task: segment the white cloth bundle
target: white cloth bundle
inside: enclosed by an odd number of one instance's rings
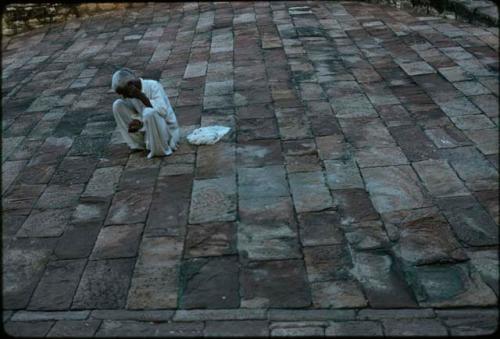
[[[211,126],[195,129],[192,133],[187,136],[187,139],[189,143],[197,145],[208,144],[214,144],[217,142],[225,135],[230,131],[229,127],[214,125],[216,126]]]

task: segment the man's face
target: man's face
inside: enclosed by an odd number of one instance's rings
[[[131,80],[133,81],[129,81],[125,87],[120,87],[116,89],[116,93],[120,95],[125,98],[132,98],[136,97],[137,93],[141,91],[140,87],[140,82]]]

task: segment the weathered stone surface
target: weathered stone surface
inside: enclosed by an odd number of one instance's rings
[[[150,189],[146,189],[130,191],[120,191],[115,194],[112,201],[111,206],[107,215],[105,223],[107,225],[116,224],[139,223],[144,223],[146,220],[152,197],[152,188]]]
[[[94,335],[101,324],[101,321],[97,320],[62,320],[56,322],[50,330],[48,334],[49,337],[90,337],[94,336]]]
[[[366,184],[366,188],[370,194],[373,203],[378,212],[382,213],[400,210],[424,207],[429,205],[428,198],[419,186],[417,177],[409,165],[403,165],[401,166],[396,166],[369,168],[360,169]]]
[[[445,327],[437,320],[433,319],[429,319],[395,320],[388,319],[383,321],[384,331],[385,335],[392,336],[425,336],[429,335],[434,336],[447,336],[447,331]]]
[[[4,210],[23,209],[31,209],[39,197],[42,193],[46,186],[47,185],[26,185],[22,184],[20,185],[16,185],[4,196],[2,196],[2,204]]]
[[[25,308],[28,304],[30,298],[39,280],[42,275],[46,265],[49,260],[51,249],[32,245],[26,246],[20,245],[5,246],[3,253],[3,287],[2,296],[4,309],[18,309]]]
[[[251,140],[264,139],[274,139],[279,138],[278,126],[275,118],[254,118],[252,119],[246,119],[238,121],[238,142],[242,142]]]
[[[182,253],[183,243],[171,237],[158,237],[154,238],[144,238],[142,241],[137,261],[132,278],[127,303],[127,309],[144,309],[173,308],[177,307],[177,276],[179,272],[179,261]]]
[[[428,138],[433,141],[437,148],[452,148],[460,146],[470,145],[470,141],[468,141],[464,134],[452,126],[444,126],[437,128],[427,129],[424,131]]]
[[[143,224],[137,224],[135,225],[120,225],[110,226],[102,228],[98,236],[92,253],[90,257],[91,260],[106,259],[120,258],[135,257],[137,254],[137,250],[139,246],[140,237],[143,229]]]
[[[232,221],[236,219],[236,185],[234,176],[227,176],[213,179],[195,180],[193,183],[193,189],[192,198],[189,216],[189,223],[193,224],[222,221]]]
[[[91,200],[85,201],[77,205],[71,217],[71,224],[84,224],[102,222],[105,218],[108,211],[109,201],[103,200]]]
[[[333,203],[328,189],[325,183],[324,175],[322,171],[318,171],[316,172],[290,173],[288,177],[293,198],[295,209],[297,213],[317,211],[323,210],[332,207]]]
[[[177,309],[175,313],[173,320],[185,322],[194,321],[226,320],[263,320],[267,319],[267,309],[235,308],[237,309],[213,309],[215,310],[207,309],[185,310]]]
[[[471,268],[469,264],[455,264],[451,265],[424,265],[415,267],[413,274],[415,275],[416,285],[415,290],[419,301],[419,305],[426,307],[454,307],[465,306],[471,304],[484,306],[495,305],[497,301],[496,295],[484,282],[481,278],[479,273]]]
[[[465,196],[461,197],[454,197],[438,199],[439,206],[450,223],[455,233],[460,240],[471,246],[477,246],[494,245],[498,243],[498,226],[488,213],[470,196]]]
[[[367,306],[367,301],[364,296],[360,285],[358,282],[350,280],[331,280],[333,281],[315,282],[311,284],[311,289],[313,301],[313,305],[318,308],[359,308]]]
[[[21,160],[17,161],[7,161],[2,164],[2,196],[6,192],[9,187],[14,181],[26,164],[28,162],[25,160]]]
[[[321,327],[309,326],[311,327],[295,327],[279,328],[275,328],[271,329],[271,337],[278,336],[323,336],[324,334],[324,329]]]
[[[433,208],[394,212],[386,214],[383,217],[387,224],[392,230],[392,238],[398,241],[394,249],[396,253],[406,264],[417,265],[464,261],[469,259],[456,239],[447,221]]]
[[[378,214],[375,210],[368,194],[364,189],[346,189],[344,190],[337,190],[333,191],[334,202],[336,206],[338,206],[341,217],[342,224],[347,224],[351,223],[378,219]]]
[[[114,194],[117,185],[119,180],[122,173],[122,166],[117,166],[115,167],[109,167],[99,168],[95,170],[91,178],[86,187],[85,191],[82,195],[82,197],[97,197],[106,198]]]
[[[179,175],[174,177],[170,176],[163,177],[159,177],[157,181],[155,190],[153,193],[152,201],[148,215],[145,231],[145,236],[179,236],[183,234],[187,223],[189,208],[189,201],[191,190],[193,177],[190,175]]]
[[[269,309],[268,314],[269,312],[268,318],[272,321],[286,321],[286,323],[280,323],[279,325],[275,323],[277,327],[288,327],[285,325],[290,325],[290,327],[306,327],[313,324],[321,326],[325,326],[328,324],[324,321],[339,320],[343,321],[355,319],[355,311],[346,309],[342,310],[338,309]]]
[[[427,190],[433,195],[437,197],[442,197],[466,195],[470,193],[468,191],[447,162],[442,160],[431,160],[416,162],[412,164],[417,173],[422,180]]]
[[[373,321],[347,321],[345,322],[330,322],[329,325],[325,330],[325,335],[328,336],[382,336],[383,334],[382,326],[380,323]]]
[[[322,160],[333,159],[340,159],[345,157],[348,152],[349,144],[345,142],[343,135],[332,135],[330,136],[326,136],[316,137],[316,142],[318,150],[319,155]]]
[[[203,179],[220,177],[234,175],[235,171],[235,161],[236,157],[235,152],[235,148],[233,144],[223,142],[213,145],[199,146],[196,161],[196,179]]]
[[[272,225],[277,224],[282,224],[295,225],[293,207],[291,199],[288,195],[282,197],[278,197],[254,199],[240,199],[239,204],[239,217],[241,222],[246,223],[252,223],[260,225],[268,224]]]
[[[388,255],[382,253],[378,254],[366,252],[353,252],[352,257],[354,265],[351,272],[361,283],[370,305],[375,308],[412,307],[416,307],[417,305],[411,292],[405,281],[395,268],[394,260]]]
[[[238,249],[241,255],[251,260],[261,260],[284,259],[301,258],[297,232],[295,228],[282,222],[262,224],[252,223],[242,223],[238,223]]]
[[[454,310],[436,310],[437,315],[449,329],[450,334],[454,336],[468,336],[489,335],[493,334],[498,327],[498,310],[468,309],[458,309]]]
[[[238,167],[258,167],[274,165],[279,165],[283,163],[281,152],[281,146],[279,140],[255,140],[251,141],[238,143],[237,152],[237,161]]]
[[[333,245],[342,243],[344,238],[340,226],[340,218],[337,212],[333,211],[321,211],[323,212],[304,213],[298,214],[298,218],[300,227],[300,238],[303,246]]]
[[[48,264],[44,273],[32,297],[28,308],[34,310],[67,310],[71,305],[72,300],[85,266],[85,260],[81,259],[79,260],[67,260],[53,261]]]
[[[37,208],[43,209],[47,209],[69,207],[73,207],[77,205],[79,197],[82,192],[84,188],[84,184],[68,185],[48,185],[44,192],[38,200],[35,206]]]
[[[459,147],[459,148],[440,150],[442,157],[447,160],[457,173],[460,178],[465,181],[466,186],[470,189],[475,191],[478,190],[491,189],[498,182],[498,173],[484,157],[473,147]]]
[[[344,226],[345,235],[351,247],[356,250],[369,250],[380,249],[389,247],[389,240],[385,230],[380,221],[365,221],[364,222],[352,224]]]
[[[306,272],[302,260],[281,260],[279,261],[270,261],[251,263],[242,268],[240,279],[241,307],[248,308],[274,307],[293,308],[308,307],[311,303],[311,295],[307,287],[307,281]]]
[[[62,236],[58,240],[57,244],[54,250],[54,254],[60,259],[70,259],[85,258],[89,256],[91,252],[100,229],[100,223],[89,223],[91,224],[76,225],[78,226],[72,225],[67,228]]]
[[[499,276],[498,253],[494,250],[489,250],[487,249],[483,250],[477,249],[479,250],[467,250],[467,256],[471,259],[471,263],[474,268],[479,272],[482,278],[488,285],[498,296],[499,288],[498,284]]]
[[[352,267],[351,261],[346,244],[344,244],[322,246],[308,247],[303,249],[305,262],[309,281],[312,282],[324,281],[333,279],[344,278],[348,276],[349,269]]]
[[[393,138],[389,133],[388,129],[384,126],[380,119],[368,118],[354,118],[352,119],[339,119],[340,124],[345,135],[349,143],[356,148],[377,147],[392,147],[396,146]]]
[[[114,259],[112,260],[107,260],[89,261],[84,272],[73,300],[72,309],[93,308],[99,309],[118,308],[123,308],[126,302],[127,292],[130,283],[128,278],[131,276],[135,259]]]
[[[60,320],[82,320],[87,318],[90,312],[91,311],[86,310],[80,311],[28,311],[20,310],[14,314],[11,320],[16,321],[37,321]]]
[[[33,210],[28,218],[20,229],[17,234],[18,237],[58,237],[63,233],[69,221],[71,214],[71,209],[50,209],[48,210]]]
[[[362,178],[361,178],[358,167],[353,159],[346,160],[325,160],[324,162],[326,169],[327,179],[329,187],[333,190],[342,189],[362,188],[364,187]]]
[[[258,168],[238,168],[238,191],[240,199],[250,199],[266,197],[272,197],[287,196],[289,195],[287,182],[285,176],[286,174],[283,166],[269,166]]]
[[[487,190],[485,191],[474,192],[475,197],[491,216],[498,225],[500,217],[499,212],[499,207],[498,190]]]
[[[402,149],[409,161],[418,161],[437,158],[437,150],[422,130],[415,126],[399,126],[390,128],[390,131]]]
[[[4,326],[5,333],[13,337],[45,337],[55,322],[51,321],[40,321],[34,322],[8,321]]]
[[[97,159],[94,157],[66,157],[61,163],[55,173],[51,181],[51,184],[73,184],[86,183],[89,179],[92,174],[97,163]]]
[[[187,309],[206,308],[217,308],[221,309],[232,308],[237,308],[240,302],[238,292],[238,262],[236,256],[223,256],[225,257],[201,258],[194,258],[182,263],[180,275],[180,294],[179,307]]]
[[[175,310],[93,310],[90,315],[90,319],[107,320],[126,320],[149,321],[166,321],[170,320],[174,314]]]
[[[409,163],[406,157],[399,147],[392,147],[390,148],[367,148],[356,151],[355,154],[356,161],[360,168],[381,166],[400,165]]]
[[[240,321],[206,321],[204,331],[204,336],[209,337],[222,337],[245,336],[264,337],[268,336],[268,328],[267,321],[259,320],[244,320]]]
[[[160,323],[129,320],[115,321],[117,320],[104,320],[96,334],[97,337],[114,337],[118,336],[123,337],[139,337],[162,336],[166,336],[170,337],[175,336],[181,337],[185,336],[194,337],[201,337],[203,334],[203,322],[177,323],[168,323],[164,322]]]
[[[209,223],[211,224],[189,225],[188,226],[185,243],[186,246],[184,255],[186,258],[195,257],[216,256],[232,254],[236,254],[236,225],[233,223]]]
[[[399,65],[407,74],[411,76],[424,74],[435,73],[437,72],[427,63],[422,61],[418,62],[406,63],[399,63]]]
[[[377,309],[367,308],[359,311],[357,315],[357,320],[371,320],[394,319],[412,319],[431,318],[435,318],[435,311],[431,308],[411,308],[389,309]]]
[[[491,128],[493,129],[469,130],[465,131],[465,133],[469,139],[473,141],[481,152],[486,155],[493,154],[498,154],[499,146],[499,133],[497,128]]]

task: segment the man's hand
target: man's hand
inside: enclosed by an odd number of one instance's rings
[[[138,131],[143,127],[143,123],[139,120],[137,119],[135,119],[131,121],[128,126],[128,132],[130,133],[134,133]]]

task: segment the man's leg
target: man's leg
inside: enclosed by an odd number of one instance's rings
[[[143,122],[146,130],[145,135],[145,140],[147,147],[150,151],[147,158],[151,158],[154,156],[158,156],[171,155],[172,151],[169,145],[169,141],[170,137],[168,128],[165,119],[159,115],[159,113],[153,110],[148,110],[143,113]]]
[[[119,130],[125,142],[133,149],[145,149],[144,136],[140,132],[132,133],[128,133],[128,127],[129,123],[133,120],[133,116],[137,114],[133,106],[129,103],[122,99],[117,99],[113,104],[113,112],[116,123]]]

